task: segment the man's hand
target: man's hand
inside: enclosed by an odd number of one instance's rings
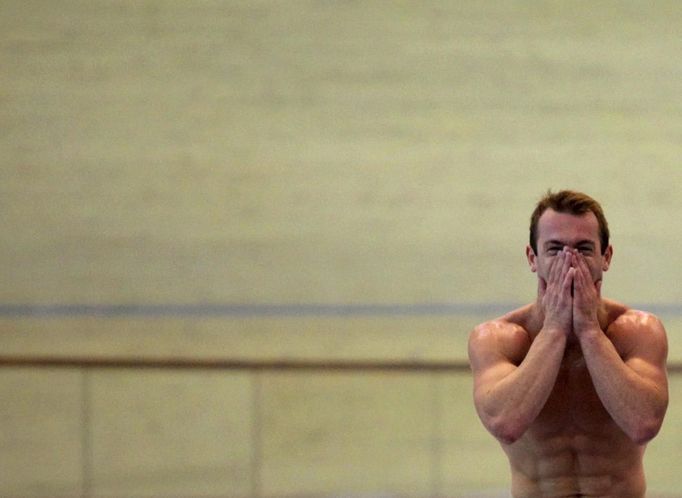
[[[573,257],[573,265],[575,269],[575,273],[573,281],[574,294],[573,301],[573,329],[578,338],[587,331],[601,330],[598,318],[598,310],[600,303],[599,286],[599,282],[594,283],[588,266],[583,256],[576,253]]]
[[[565,248],[556,255],[551,264],[547,281],[540,279],[540,302],[544,315],[543,329],[561,332],[566,338],[570,333],[573,326],[573,305],[572,290],[576,269],[571,267],[573,254],[569,248]]]

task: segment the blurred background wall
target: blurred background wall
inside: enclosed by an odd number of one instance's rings
[[[0,225],[0,496],[195,496],[256,497],[293,496],[467,496],[508,487],[508,469],[503,453],[475,418],[466,359],[466,337],[474,325],[534,298],[535,282],[524,258],[528,219],[534,203],[547,189],[575,188],[600,199],[610,220],[615,256],[603,288],[605,295],[659,313],[668,329],[671,363],[682,361],[682,231],[681,210],[682,78],[682,6],[677,2],[271,1],[163,0],[3,0],[0,4]],[[682,483],[674,463],[682,457],[680,377],[672,375],[670,412],[660,436],[650,444],[646,461],[651,491],[678,492]]]

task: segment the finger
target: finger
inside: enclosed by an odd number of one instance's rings
[[[566,248],[562,254],[562,259],[559,278],[563,281],[566,275],[571,267],[572,257],[572,253]]]
[[[584,257],[580,254],[576,254],[574,259],[576,268],[583,276],[585,275],[589,275],[589,269],[586,262]]]
[[[574,294],[576,301],[580,300],[583,294],[584,290],[584,275],[579,266],[572,268],[575,270],[574,281]]]
[[[565,274],[563,278],[562,285],[563,290],[567,293],[571,293],[572,288],[573,289],[576,276],[575,268],[569,267]]]
[[[576,300],[582,303],[588,302],[593,294],[595,294],[595,288],[592,282],[592,278],[588,268],[583,260],[576,271],[576,280],[575,290]]]
[[[557,256],[553,257],[548,271],[547,280],[547,285],[551,284],[555,282],[557,278],[557,269],[561,261],[561,253],[558,253]]]
[[[544,297],[545,294],[547,290],[547,282],[544,278],[540,277],[538,279],[538,290],[540,297]]]
[[[581,278],[581,285],[584,290],[589,288],[590,283],[592,283],[592,276],[586,261],[584,257],[578,254],[577,259],[577,265]]]
[[[564,261],[564,254],[563,250],[558,252],[554,258],[553,257],[552,265],[550,270],[549,281],[553,282],[557,282],[560,277]]]

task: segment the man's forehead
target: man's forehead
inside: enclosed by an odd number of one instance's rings
[[[590,240],[599,240],[599,226],[597,218],[591,211],[577,215],[569,213],[558,212],[548,208],[541,216],[538,222],[538,237],[546,240],[551,239],[561,240],[561,237],[570,238],[578,238]]]

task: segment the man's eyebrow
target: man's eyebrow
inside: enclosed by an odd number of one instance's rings
[[[544,245],[546,247],[557,245],[564,246],[569,246],[572,244],[559,240],[553,239],[545,242]],[[575,245],[578,246],[583,246],[588,245],[592,247],[596,245],[593,241],[588,239],[578,241]]]

